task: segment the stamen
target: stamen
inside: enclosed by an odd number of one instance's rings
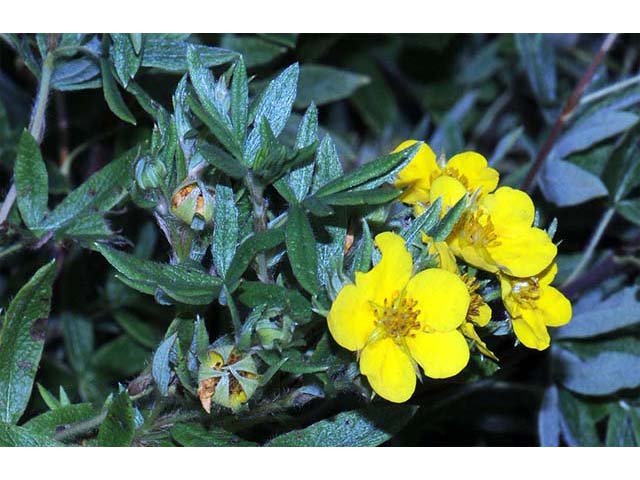
[[[398,291],[394,291],[390,297],[386,297],[383,301],[383,305],[372,305],[372,309],[376,318],[375,323],[376,327],[382,331],[384,335],[391,338],[397,343],[401,343],[404,338],[415,336],[415,330],[420,329],[420,323],[418,320],[421,311],[416,308],[418,302],[414,299],[405,297]]]

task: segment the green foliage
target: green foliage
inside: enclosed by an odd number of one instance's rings
[[[574,106],[563,117],[532,188],[538,227],[547,230],[559,247],[557,285],[573,302],[573,321],[554,332],[550,351],[537,355],[513,346],[512,321],[501,307],[499,282],[485,272],[462,265],[460,273],[479,280],[478,294],[491,302],[492,321],[476,331],[501,360],[497,365],[473,348],[467,371],[448,382],[424,378],[408,405],[391,405],[376,397],[358,367],[359,356],[338,346],[328,332],[326,317],[339,291],[381,261],[373,240],[381,231],[399,232],[419,269],[437,265],[437,254],[422,241],[427,236],[440,243],[455,236],[466,207],[479,193],[470,192],[448,210],[439,197],[420,215],[398,200],[405,191],[392,185],[397,175],[415,156],[421,144],[390,154],[401,141],[412,138],[429,144],[440,159],[468,150],[480,151],[501,174],[501,183],[520,188],[602,40],[599,35],[498,34],[494,35],[82,34],[1,34],[3,69],[0,85],[0,162],[5,200],[0,211],[0,295],[3,304],[0,338],[0,446],[98,445],[103,446],[353,446],[439,444],[639,445],[640,439],[640,297],[638,293],[638,244],[640,221],[640,88],[631,68],[637,53],[633,35],[620,36]]]

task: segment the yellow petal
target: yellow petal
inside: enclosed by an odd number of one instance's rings
[[[329,330],[335,341],[342,347],[351,351],[361,350],[365,345],[367,340],[373,331],[375,317],[370,304],[370,298],[366,295],[370,292],[349,283],[342,288],[332,305],[327,318]]]
[[[416,307],[420,312],[418,319],[423,327],[440,332],[446,332],[456,329],[465,320],[470,301],[468,290],[463,281],[454,273],[438,268],[431,268],[423,271],[414,276],[406,286],[406,297],[414,299],[417,303]]]
[[[462,258],[466,262],[474,266],[479,269],[489,272],[497,272],[498,268],[488,252],[487,249],[481,246],[467,244],[460,241],[454,231],[454,235],[450,236],[447,240],[452,251],[455,255]]]
[[[483,195],[493,192],[496,188],[499,180],[499,175],[498,171],[492,168],[488,167],[487,160],[483,156],[478,153],[469,151],[458,154],[452,157],[447,163],[445,173],[453,176],[461,180],[471,194],[480,188],[480,194]]]
[[[414,391],[416,384],[416,374],[412,363],[408,355],[404,352],[388,337],[369,344],[362,351],[359,364],[361,373],[366,376],[371,386],[376,393],[387,400],[398,403],[404,402],[410,398]]]
[[[539,310],[545,325],[554,327],[558,327],[567,324],[570,320],[572,316],[572,307],[570,301],[559,291],[555,288],[550,286],[542,286],[540,293],[540,297],[536,303],[536,305]]]
[[[473,324],[469,322],[465,322],[461,327],[461,332],[468,338],[472,340],[479,351],[486,356],[496,361],[499,361],[496,355],[489,349],[484,341],[480,337],[475,330]]]
[[[489,322],[491,318],[492,312],[490,307],[486,303],[482,303],[479,307],[478,315],[472,317],[471,320],[477,325],[481,327],[486,326]]]
[[[543,271],[537,275],[540,285],[550,285],[554,280],[558,270],[557,264],[554,262],[548,267]]]
[[[531,226],[534,220],[535,210],[532,200],[525,192],[508,187],[501,187],[494,193],[483,197],[480,201],[480,206],[488,212],[497,234],[500,235],[507,234],[512,231]]]
[[[383,304],[385,298],[391,299],[394,292],[401,292],[411,277],[413,266],[412,258],[405,245],[405,241],[401,236],[391,232],[382,232],[375,237],[375,244],[381,252],[381,260],[373,269],[366,273],[356,273],[356,286],[364,291],[363,295],[373,302],[379,305]]]
[[[436,155],[428,145],[423,143],[414,157],[398,174],[394,184],[396,188],[407,188],[399,199],[405,203],[428,202],[429,195],[428,194],[431,184],[432,177],[440,173],[440,169],[437,164],[436,159]],[[400,144],[392,153],[396,153],[413,145],[418,142],[414,140],[409,140]]]
[[[414,359],[420,364],[424,371],[426,376],[433,378],[446,378],[451,377],[457,374],[467,365],[469,358],[469,349],[466,341],[461,333],[457,329],[449,332],[443,333],[438,332],[434,333],[419,332],[413,337],[407,337],[407,344]]]
[[[453,253],[446,242],[434,242],[433,245],[439,257],[440,264],[440,268],[455,273],[459,270],[458,269],[454,254]]]
[[[557,248],[546,232],[537,228],[525,228],[512,235],[499,237],[499,245],[489,245],[487,249],[491,257],[500,269],[509,275],[520,278],[535,276],[550,265],[557,253]]]
[[[452,177],[443,175],[438,177],[432,182],[429,197],[430,203],[434,203],[438,198],[442,198],[442,205],[441,216],[444,216],[448,210],[454,206],[467,192],[467,191],[463,184],[458,180]]]
[[[515,334],[522,344],[529,348],[540,350],[544,350],[550,346],[550,338],[546,327],[541,319],[537,315],[535,311],[522,309],[522,317],[512,319],[512,323]]]

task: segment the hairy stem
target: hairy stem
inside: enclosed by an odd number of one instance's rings
[[[40,145],[44,136],[45,126],[45,116],[51,84],[51,80],[54,67],[54,57],[52,53],[48,53],[43,64],[39,86],[29,125],[29,132]],[[0,209],[0,225],[5,222],[16,199],[16,190],[15,183],[12,184]]]
[[[263,187],[257,183],[250,171],[247,177],[247,185],[251,196],[251,200],[253,208],[254,224],[254,228],[256,232],[261,232],[267,230],[267,214],[263,192]],[[256,255],[257,273],[258,279],[264,283],[272,283],[269,275],[266,255],[263,251]]]
[[[70,440],[81,435],[86,434],[99,427],[108,414],[106,409],[99,414],[87,420],[71,424],[66,428],[58,432],[54,435],[54,439],[58,441],[63,441]]]

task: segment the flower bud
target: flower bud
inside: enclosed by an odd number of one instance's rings
[[[146,157],[139,159],[135,168],[135,177],[138,187],[143,190],[158,188],[164,185],[167,172],[164,163],[159,160]]]
[[[171,210],[173,214],[196,230],[202,230],[204,227],[212,222],[214,211],[214,189],[205,187],[196,181],[190,181],[177,188],[172,197],[171,206]]]
[[[250,354],[240,354],[233,345],[223,345],[211,348],[205,362],[201,365],[199,373],[199,381],[198,396],[205,411],[210,414],[212,402],[237,412],[253,395],[259,385],[257,369],[255,362]]]

